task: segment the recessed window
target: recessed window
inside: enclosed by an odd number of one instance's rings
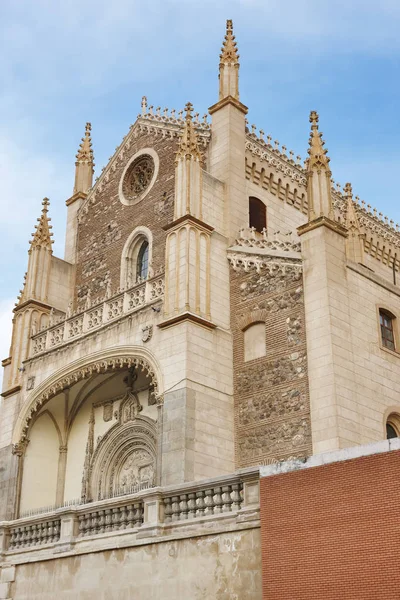
[[[394,325],[395,316],[386,311],[380,310],[379,312],[380,322],[381,338],[383,346],[391,350],[395,351]]]
[[[386,423],[386,439],[391,439],[395,438],[400,437],[400,416],[397,412],[392,412],[388,417]]]
[[[261,233],[266,226],[266,207],[264,203],[259,199],[255,197],[249,197],[249,226],[250,228],[254,227],[257,232]]]
[[[256,323],[249,326],[244,332],[244,359],[246,362],[252,360],[262,357],[266,355],[266,340],[265,323]]]
[[[137,275],[136,280],[142,280],[146,279],[148,274],[149,254],[149,245],[146,239],[142,244],[139,251],[137,259]]]
[[[389,423],[387,423],[386,426],[386,435],[387,439],[391,439],[399,437],[394,427]]]

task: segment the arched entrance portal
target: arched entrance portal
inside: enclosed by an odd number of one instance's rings
[[[57,383],[52,386],[53,396],[46,401],[43,396],[35,403],[25,419],[20,442],[15,445],[15,451],[20,457],[19,493],[20,499],[20,515],[47,506],[52,506],[74,501],[85,502],[129,493],[158,484],[160,465],[158,460],[160,411],[162,404],[157,393],[157,384],[153,369],[142,360],[133,359],[129,362],[109,364],[103,360],[101,369],[87,370],[85,376],[74,382],[74,376],[60,391]]]

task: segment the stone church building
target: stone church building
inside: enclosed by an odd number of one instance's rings
[[[26,276],[15,308],[9,356],[3,360],[4,374],[0,416],[0,598],[43,600],[62,599],[261,599],[260,470],[330,452],[398,437],[400,430],[400,287],[400,235],[398,226],[354,196],[349,182],[342,188],[333,181],[316,111],[311,112],[308,157],[304,163],[246,120],[248,110],[239,97],[239,54],[229,20],[219,62],[219,94],[203,119],[189,103],[181,111],[153,108],[143,96],[141,111],[99,177],[93,182],[94,160],[89,122],[76,157],[74,187],[67,204],[65,257],[53,256],[49,199],[45,200],[30,243]]]

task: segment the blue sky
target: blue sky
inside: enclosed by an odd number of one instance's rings
[[[180,109],[189,99],[202,115],[217,98],[218,58],[227,18],[233,18],[241,59],[240,86],[241,100],[249,107],[249,121],[305,158],[309,132],[308,114],[311,109],[318,109],[335,181],[351,181],[355,193],[396,221],[400,221],[397,176],[400,157],[398,108],[400,95],[400,1],[340,0],[212,0],[153,0],[147,3],[136,0],[66,0],[62,3],[51,0],[2,0],[0,4],[0,169],[1,184],[0,257],[0,350],[2,359],[8,355],[11,311],[26,269],[28,244],[44,195],[51,199],[50,213],[54,224],[55,254],[63,256],[66,209],[65,201],[72,193],[75,154],[87,120],[91,121],[97,175],[138,115],[142,95],[147,95],[151,104]]]

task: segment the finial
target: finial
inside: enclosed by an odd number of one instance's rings
[[[346,223],[347,229],[355,229],[359,230],[359,224],[353,200],[353,196],[352,187],[351,183],[346,183],[344,187],[344,193],[347,205]]]
[[[92,147],[91,136],[91,123],[87,121],[85,128],[85,134],[81,141],[76,157],[78,163],[85,162],[93,163],[94,159]]]
[[[233,34],[233,24],[232,20],[227,20],[226,25],[226,33],[223,44],[221,49],[220,62],[226,64],[238,64],[239,55],[237,48],[237,44],[235,40],[235,36]]]
[[[322,138],[322,133],[320,132],[318,127],[319,117],[317,111],[311,111],[310,114],[311,132],[309,142],[309,147],[308,152],[309,156],[308,163],[308,169],[324,167],[328,172],[329,168],[329,162],[330,160],[327,155],[327,149],[324,148],[325,143]]]
[[[232,20],[227,20],[226,27],[226,32],[221,51],[219,69],[219,99],[221,100],[230,96],[239,101],[239,56],[237,46],[233,32],[233,27]]]
[[[145,96],[142,97],[141,106],[141,112],[142,116],[145,116],[147,108],[147,97]]]
[[[192,118],[193,106],[189,101],[185,106],[186,116],[186,121],[190,120],[191,122]]]
[[[188,159],[193,158],[201,160],[201,153],[199,147],[197,134],[192,119],[193,106],[189,101],[185,107],[186,114],[185,118],[183,131],[179,149],[176,156],[176,162],[181,158],[185,157]]]
[[[346,198],[348,201],[352,201],[353,198],[352,187],[351,183],[346,183],[344,187],[344,191]]]
[[[32,248],[39,247],[46,248],[51,251],[51,247],[54,241],[50,238],[54,235],[51,232],[52,227],[50,224],[51,219],[47,216],[48,208],[50,204],[49,200],[46,196],[42,202],[42,209],[40,218],[37,219],[38,223],[35,227],[35,230],[32,235],[33,235],[32,239],[30,242],[31,247],[29,251],[30,252]]]

